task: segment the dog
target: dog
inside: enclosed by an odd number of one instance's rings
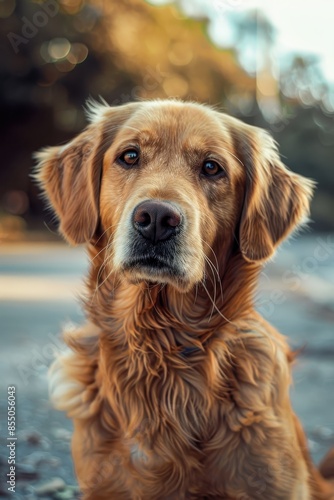
[[[223,499],[228,500],[316,500],[334,498],[334,488],[329,479],[334,473],[332,451],[319,472],[311,462],[304,433],[291,407],[289,392],[293,355],[285,339],[254,310],[253,295],[263,263],[272,257],[280,242],[307,220],[314,182],[289,171],[281,162],[274,139],[266,132],[201,104],[167,100],[130,103],[117,107],[91,102],[88,106],[90,125],[65,146],[48,148],[37,154],[36,178],[60,223],[59,231],[71,245],[86,243],[91,263],[84,301],[88,322],[82,327],[63,332],[68,351],[55,360],[50,370],[50,393],[55,406],[74,420],[72,451],[77,477],[85,500]]]

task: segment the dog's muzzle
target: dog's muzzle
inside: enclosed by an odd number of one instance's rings
[[[182,230],[185,220],[183,213],[179,207],[167,201],[153,199],[143,201],[136,206],[131,215],[131,222],[132,228],[129,247],[129,253],[123,263],[123,269],[131,271],[138,277],[164,282],[167,276],[180,279],[184,277],[184,272],[180,263],[180,258],[182,243]]]

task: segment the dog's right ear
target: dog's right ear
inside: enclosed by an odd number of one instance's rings
[[[119,129],[138,107],[137,102],[117,107],[110,107],[104,104],[89,102],[88,107],[88,115],[91,123],[80,135],[64,146],[47,148],[35,154],[37,165],[33,176],[40,186],[46,198],[60,221],[59,231],[72,245],[87,242],[93,237],[98,225],[99,215],[99,196],[103,159],[105,153],[113,141]]]

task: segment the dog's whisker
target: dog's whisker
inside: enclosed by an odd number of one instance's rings
[[[202,239],[202,242],[206,244],[210,249],[214,256],[216,262],[216,266],[214,266],[214,265],[210,259],[204,254],[205,255],[205,259],[209,265],[209,261],[217,276],[217,280],[219,284],[220,294],[221,300],[223,304],[223,296],[224,296],[223,292],[222,283],[219,270],[219,265],[217,257],[214,251],[210,245],[208,244]]]
[[[106,282],[113,271],[111,270],[107,278],[99,285],[100,277],[101,277],[109,262],[113,257],[113,253],[110,253],[110,255],[107,255],[104,259],[99,269],[97,274],[95,287],[94,291],[92,295],[91,304],[94,302],[97,293],[100,287]],[[104,249],[108,248],[108,243],[105,248]]]
[[[219,315],[227,322],[232,324],[232,322],[222,314],[222,313],[218,308],[214,302],[204,282],[202,280],[202,285],[207,294],[209,299],[212,303],[214,308]]]
[[[105,255],[98,272],[96,280],[96,286],[98,283],[101,275],[105,269],[108,263],[112,258],[113,257],[113,253],[111,252],[109,255]],[[111,244],[112,243],[107,243],[103,250],[107,250],[110,248]]]
[[[118,223],[109,225],[103,232],[96,241],[95,241],[93,246],[95,247],[101,239],[106,233],[108,231],[113,228],[116,228],[122,224],[119,221]]]
[[[106,277],[101,284],[98,285],[97,290],[103,286],[106,281],[108,281],[109,277],[113,274],[113,270],[111,270],[109,274]]]
[[[111,235],[108,239],[108,241],[106,245],[91,259],[90,258],[90,263],[93,263],[96,258],[103,252],[107,250],[108,250],[108,249],[111,245],[112,244],[110,240],[111,240],[112,236]]]
[[[214,271],[214,267],[212,263],[208,257],[206,256],[204,256],[205,259],[212,273],[213,279],[213,281],[210,277],[211,283],[212,281],[214,292],[213,290],[212,306],[210,315],[209,319],[209,323],[211,321],[214,309],[213,304],[215,304],[217,295],[216,294],[216,279]]]
[[[195,287],[195,292],[193,304],[195,305],[197,301],[198,293],[198,286],[199,286],[198,282],[196,282]]]
[[[114,225],[110,225],[110,226],[106,228],[96,241],[94,244],[94,248],[98,243],[108,230],[110,230],[113,226]]]

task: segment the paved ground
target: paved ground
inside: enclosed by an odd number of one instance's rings
[[[49,405],[46,382],[46,371],[58,343],[57,334],[66,321],[79,322],[83,317],[75,297],[80,288],[86,261],[83,249],[68,249],[64,244],[49,244],[18,244],[14,246],[3,246],[0,250],[0,328],[1,344],[0,361],[1,435],[0,439],[1,495],[5,495],[7,488],[5,476],[8,471],[7,459],[9,451],[7,447],[6,404],[7,385],[16,385],[17,432],[16,451],[18,470],[15,499],[71,499],[77,496],[69,449],[71,424],[62,414],[52,409]],[[318,460],[330,446],[334,445],[334,236],[300,237],[286,246],[265,270],[257,297],[258,307],[264,316],[289,336],[294,347],[305,347],[294,370],[294,384],[291,393],[294,406],[306,429],[314,459]]]

